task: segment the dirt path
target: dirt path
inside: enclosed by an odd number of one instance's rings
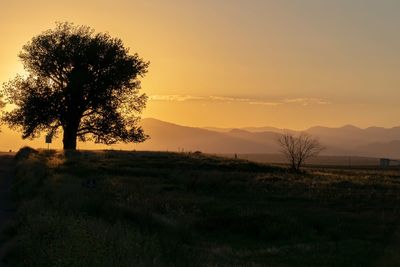
[[[15,212],[15,207],[12,202],[10,198],[11,182],[12,182],[14,163],[13,158],[14,160],[14,154],[8,153],[0,153],[0,231],[2,231],[7,222]],[[0,267],[4,266],[2,262],[2,259],[6,250],[7,244],[0,243]]]

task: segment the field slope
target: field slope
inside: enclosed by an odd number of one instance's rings
[[[19,157],[13,191],[19,207],[14,223],[7,232],[9,239],[17,240],[5,259],[9,266],[239,266],[400,266],[399,252],[400,184],[399,173],[386,171],[311,170],[303,174],[291,174],[281,168],[239,160],[221,158],[197,154],[142,152],[97,151],[93,152],[79,152],[65,155],[60,152],[41,152]]]

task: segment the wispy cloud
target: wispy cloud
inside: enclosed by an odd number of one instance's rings
[[[155,101],[169,101],[173,102],[198,101],[223,102],[221,103],[245,103],[251,105],[274,106],[293,104],[306,106],[311,105],[327,105],[332,103],[324,99],[314,98],[293,98],[278,100],[268,100],[260,98],[245,98],[229,96],[207,96],[185,95],[151,95],[148,99]]]
[[[247,98],[230,97],[224,96],[209,96],[209,98],[210,100],[226,102],[247,102],[251,100]]]
[[[330,102],[324,99],[314,98],[294,98],[292,99],[286,99],[282,101],[285,103],[294,103],[299,104],[305,106],[307,106],[311,104],[322,105],[326,105],[330,104]]]
[[[277,106],[282,104],[284,104],[280,102],[276,102],[262,101],[251,101],[249,102],[248,103],[248,104],[253,105],[271,106]]]
[[[162,101],[176,101],[180,102],[194,100],[207,100],[207,97],[198,96],[188,95],[152,95],[148,98],[151,100]]]

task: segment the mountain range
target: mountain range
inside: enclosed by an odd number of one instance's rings
[[[270,127],[254,127],[236,128],[188,127],[151,118],[143,118],[140,123],[151,139],[139,144],[118,144],[110,146],[78,142],[78,149],[106,149],[178,151],[199,151],[216,154],[275,154],[280,152],[276,141],[280,133],[287,131],[297,133],[297,131]],[[325,148],[322,154],[328,156],[353,156],[400,159],[400,127],[389,128],[373,127],[362,129],[351,125],[347,125],[339,128],[319,127],[308,128],[306,132],[318,138]],[[19,133],[2,126],[0,142],[0,151],[18,150],[21,146],[30,146],[36,148],[47,148],[43,136],[33,140],[22,140]],[[49,148],[62,149],[61,136],[53,140]]]
[[[298,133],[298,131],[268,127],[224,128],[216,128],[208,127],[204,128],[183,126],[151,118],[146,118],[140,122],[145,131],[151,138],[147,141],[141,144],[136,145],[136,149],[153,150],[186,151],[200,151],[208,153],[236,153],[240,154],[261,153],[279,153],[279,148],[276,141],[280,133],[288,131],[294,133]],[[339,128],[322,127],[320,126],[310,128],[304,131],[318,138],[325,148],[323,155],[378,157],[400,158],[400,127],[387,128],[377,127],[371,127],[363,129],[351,125],[347,125]]]

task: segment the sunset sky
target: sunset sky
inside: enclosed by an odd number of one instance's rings
[[[195,126],[239,127],[244,126],[270,126],[301,129],[316,125],[333,126],[352,124],[365,128],[372,125],[390,127],[399,125],[400,101],[400,0],[337,0],[331,1],[309,0],[224,0],[181,1],[125,0],[48,1],[44,0],[29,1],[5,0],[0,2],[0,81],[5,82],[23,70],[17,56],[23,45],[36,35],[49,28],[54,28],[56,21],[65,21],[91,26],[97,31],[106,31],[124,41],[125,45],[151,63],[148,74],[142,84],[143,90],[149,97],[148,106],[142,115],[181,124]]]

